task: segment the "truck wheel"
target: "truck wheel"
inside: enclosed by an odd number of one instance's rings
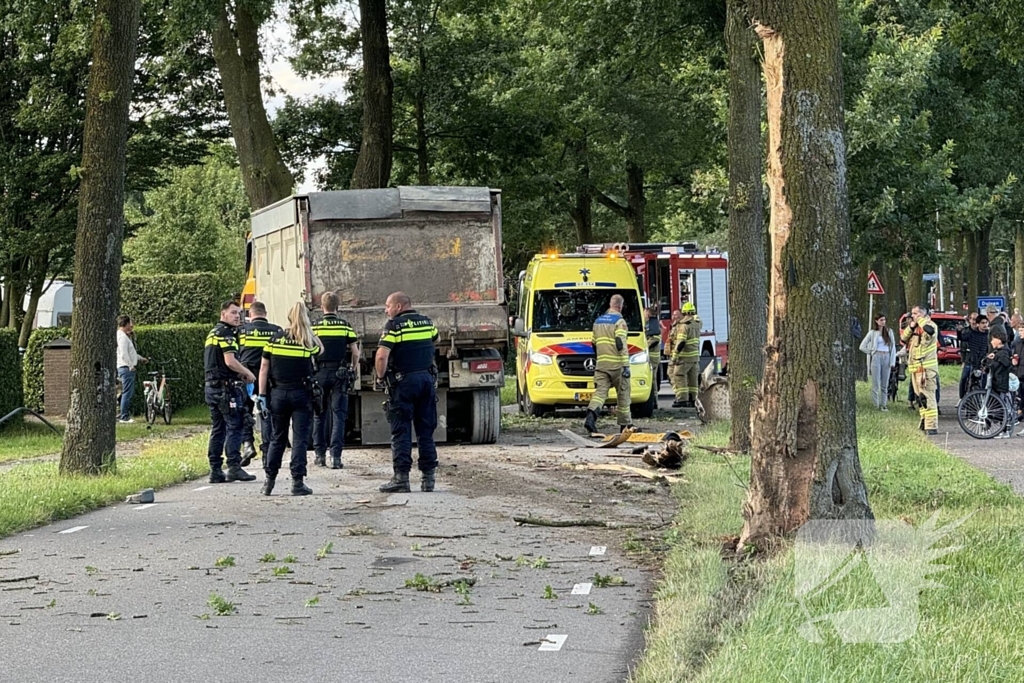
[[[474,390],[472,398],[472,419],[471,444],[490,444],[496,442],[500,432],[501,410],[499,389]]]
[[[534,404],[530,398],[529,393],[529,388],[527,388],[523,394],[522,399],[522,412],[533,417],[542,417],[551,413],[555,409],[551,406]]]
[[[651,418],[657,406],[657,390],[652,387],[649,397],[645,402],[631,405],[631,412],[634,417],[641,418]]]

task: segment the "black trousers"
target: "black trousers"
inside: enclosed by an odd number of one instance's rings
[[[274,387],[270,397],[270,411],[272,415],[273,436],[264,463],[264,470],[268,476],[276,476],[281,467],[284,451],[287,446],[289,425],[292,429],[292,447],[290,469],[292,477],[305,477],[307,473],[307,453],[312,413],[312,392],[304,387]]]

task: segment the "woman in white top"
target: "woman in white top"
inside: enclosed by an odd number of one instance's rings
[[[891,329],[886,326],[886,315],[880,315],[875,319],[873,329],[869,331],[860,345],[860,350],[868,356],[872,396],[873,404],[882,411],[887,411],[888,387],[891,370],[896,360],[897,349],[894,335]]]

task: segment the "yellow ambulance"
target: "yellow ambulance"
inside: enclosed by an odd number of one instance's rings
[[[653,386],[643,326],[642,304],[635,269],[615,250],[603,254],[544,254],[535,256],[519,277],[518,306],[512,323],[516,344],[517,395],[521,412],[536,416],[547,414],[558,408],[586,406],[594,391],[595,357],[592,340],[592,327],[595,319],[606,311],[611,297],[617,293],[624,298],[623,316],[627,322],[631,378],[631,409],[633,417],[650,417],[657,404],[657,393]],[[616,397],[613,389],[608,403],[615,404]]]

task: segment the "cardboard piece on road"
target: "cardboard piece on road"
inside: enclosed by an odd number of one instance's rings
[[[874,271],[871,271],[868,276],[867,285],[867,293],[870,295],[884,295],[885,291],[877,275]]]
[[[679,477],[661,474],[655,472],[625,465],[615,464],[588,464],[581,466],[586,470],[609,471],[633,474],[652,480],[663,480],[673,484],[683,480]]]

